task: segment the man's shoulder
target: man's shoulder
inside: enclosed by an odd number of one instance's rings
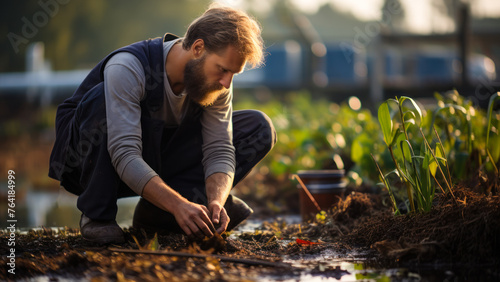
[[[128,66],[134,69],[138,68],[142,69],[142,65],[140,61],[135,55],[131,53],[126,51],[122,51],[115,54],[111,56],[106,64],[106,67],[113,65],[119,65]]]

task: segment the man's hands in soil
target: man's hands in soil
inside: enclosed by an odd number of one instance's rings
[[[142,195],[147,200],[162,209],[173,214],[182,230],[190,237],[198,237],[202,239],[206,236],[211,237],[217,232],[220,234],[226,230],[229,222],[229,218],[226,211],[223,206],[231,188],[232,178],[223,173],[214,173],[207,180],[208,207],[190,202],[170,187],[158,176],[153,177],[145,186]],[[216,231],[214,224],[218,225]]]
[[[212,217],[211,220],[216,227],[217,225],[217,233],[221,234],[226,231],[229,221],[230,220],[225,209],[220,203],[216,201],[213,201],[208,204],[208,209]]]
[[[209,216],[210,214],[209,210],[205,206],[193,203],[188,201],[184,201],[183,203],[179,204],[174,212],[175,217],[177,222],[184,232],[190,237],[197,237],[202,239],[206,236],[208,237],[212,237],[216,231],[212,222]]]

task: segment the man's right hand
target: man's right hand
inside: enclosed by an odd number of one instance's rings
[[[173,212],[177,222],[182,229],[190,238],[195,236],[202,239],[206,236],[211,237],[215,234],[215,229],[211,220],[210,219],[208,210],[205,206],[186,201],[181,202],[183,203],[179,203],[177,207]]]
[[[159,176],[154,176],[145,186],[142,195],[145,199],[160,208],[174,215],[177,222],[182,229],[188,236],[193,237],[204,238],[205,236],[212,237],[216,231],[210,219],[209,212],[206,206],[193,203],[189,201],[177,192],[164,183]]]

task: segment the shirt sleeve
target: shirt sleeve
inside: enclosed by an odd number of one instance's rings
[[[224,173],[234,178],[235,164],[235,149],[233,145],[232,110],[232,99],[233,95],[231,86],[229,93],[218,98],[216,102],[212,106],[205,108],[201,118],[203,142],[203,164],[206,178],[215,173]]]
[[[104,71],[104,82],[106,109],[108,137],[108,144],[107,148],[111,158],[112,163],[122,181],[139,195],[141,195],[145,185],[149,180],[158,174],[142,159],[142,144],[141,111],[140,103],[145,95],[145,75],[142,65],[138,59],[130,53],[123,52],[115,55],[107,62]]]

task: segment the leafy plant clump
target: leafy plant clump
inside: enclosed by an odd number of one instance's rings
[[[408,133],[410,126],[419,126],[422,120],[422,114],[420,109],[413,99],[404,96],[396,99],[390,99],[381,104],[378,112],[378,116],[384,137],[384,141],[388,148],[396,168],[387,174],[383,174],[381,169],[377,166],[382,180],[385,186],[389,191],[394,210],[396,214],[400,214],[394,191],[389,180],[389,175],[395,174],[400,183],[404,184],[407,194],[406,206],[412,212],[417,212],[429,211],[432,206],[436,188],[436,184],[444,191],[436,178],[436,173],[438,168],[449,192],[451,193],[451,177],[445,175],[439,164],[440,161],[448,171],[448,162],[444,154],[444,150],[440,142],[437,143],[435,153],[432,149],[424,137],[424,141],[419,150],[415,150]],[[390,107],[390,103],[396,105],[396,115],[391,115]],[[421,128],[419,132],[423,135]],[[405,106],[409,104],[411,107]]]
[[[424,119],[422,127],[426,129],[426,133],[430,135],[435,127],[438,131],[451,165],[451,174],[455,180],[463,180],[471,177],[474,172],[478,170],[484,170],[498,173],[497,165],[500,155],[500,136],[498,132],[500,118],[499,113],[494,111],[494,105],[499,99],[499,93],[494,94],[490,99],[487,112],[475,106],[472,102],[459,95],[458,91],[450,91],[442,95],[436,93],[437,107],[428,111],[427,118]],[[488,193],[492,191],[484,191]]]
[[[451,100],[459,103],[445,103],[445,99],[437,94],[438,102],[438,107],[425,118],[420,108],[413,99],[404,96],[396,99],[389,99],[380,105],[378,112],[378,118],[383,133],[383,137],[395,167],[394,169],[385,174],[378,164],[378,156],[372,155],[384,187],[388,190],[395,214],[401,214],[401,207],[411,212],[428,212],[433,205],[436,188],[445,194],[449,192],[454,200],[452,189],[453,184],[452,175],[464,180],[472,175],[464,175],[465,166],[473,157],[480,165],[477,170],[493,171],[496,180],[499,176],[497,165],[500,147],[498,141],[498,119],[494,119],[493,105],[500,97],[498,93],[491,97],[486,121],[482,118],[481,111],[473,108],[460,97],[457,92],[452,92],[447,95]],[[487,124],[486,132],[475,133],[472,124]],[[436,138],[432,141],[428,141],[424,132]],[[436,126],[444,133],[444,142],[441,138]],[[450,130],[451,123],[460,125]],[[485,136],[485,143],[481,143],[481,136]],[[487,193],[496,192],[486,188]],[[401,190],[406,190],[406,195],[402,195]],[[460,132],[466,132],[465,139]],[[478,120],[474,119],[477,111]],[[491,187],[497,187],[496,182]],[[467,108],[458,104],[463,103]]]

